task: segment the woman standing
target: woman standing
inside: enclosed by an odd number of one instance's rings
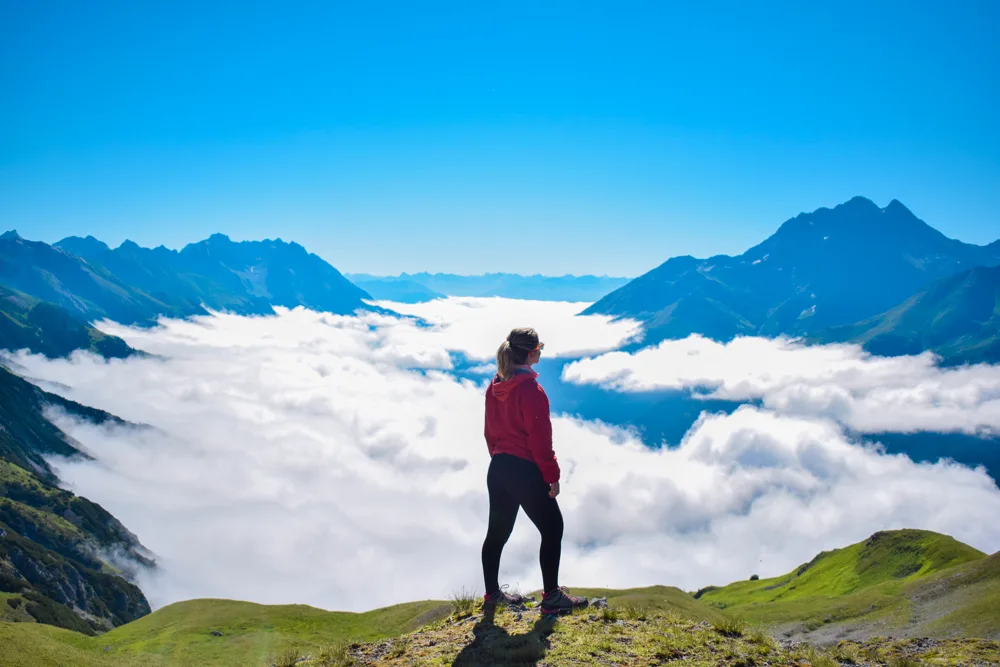
[[[502,550],[513,529],[519,508],[522,508],[541,534],[540,563],[543,576],[544,593],[541,608],[542,614],[559,614],[587,606],[588,599],[571,595],[557,584],[563,529],[563,520],[556,498],[559,493],[560,470],[552,447],[552,434],[548,400],[531,367],[538,362],[544,346],[533,328],[513,329],[497,351],[498,372],[486,392],[485,437],[491,458],[487,479],[490,507],[488,531],[482,549],[485,588],[484,605],[504,604],[514,606],[522,605],[525,598],[502,591],[497,578]]]

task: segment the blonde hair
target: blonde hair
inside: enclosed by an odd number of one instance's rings
[[[539,336],[533,328],[518,328],[512,330],[508,336],[501,344],[497,352],[497,363],[498,373],[504,381],[510,379],[514,373],[514,366],[526,363],[529,355],[538,346]]]

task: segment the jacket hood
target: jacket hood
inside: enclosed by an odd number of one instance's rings
[[[526,381],[533,380],[538,377],[538,373],[532,372],[520,372],[510,379],[505,381],[497,373],[490,387],[490,390],[496,399],[502,402],[507,400],[514,390]]]

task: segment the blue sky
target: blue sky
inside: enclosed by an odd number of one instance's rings
[[[218,231],[237,239],[275,237],[298,241],[344,271],[379,273],[407,271],[639,274],[676,254],[740,253],[800,211],[833,205],[861,193],[883,206],[894,197],[950,236],[981,244],[1000,237],[1000,39],[1000,4],[993,2],[836,2],[572,3],[32,2],[0,1],[0,226],[48,242],[73,234],[177,248]]]

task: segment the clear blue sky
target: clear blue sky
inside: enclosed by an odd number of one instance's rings
[[[218,231],[237,239],[276,237],[298,241],[344,271],[382,273],[413,271],[639,274],[675,254],[740,253],[797,213],[864,195],[884,206],[894,197],[950,236],[981,244],[1000,237],[1000,2],[605,2],[459,2],[64,2],[1,0],[0,16],[0,226],[48,242],[73,234],[177,248]]]

